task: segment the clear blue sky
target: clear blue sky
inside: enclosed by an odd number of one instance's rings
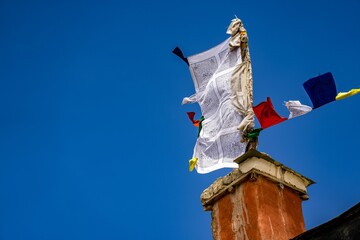
[[[304,81],[321,73],[332,72],[340,92],[360,87],[360,0],[336,1],[323,0],[315,1],[203,1],[14,1],[0,0],[0,240],[31,239],[78,239],[171,240],[211,239],[210,212],[203,212],[199,196],[215,179],[231,171],[227,169],[204,175],[188,172],[188,161],[192,154],[197,132],[187,118],[186,111],[199,110],[196,105],[180,106],[182,98],[195,92],[187,66],[170,52],[178,44],[187,56],[206,50],[228,37],[224,32],[235,14],[243,21],[249,33],[254,82],[254,102],[258,103],[270,96],[279,113],[287,116],[287,109],[282,105],[284,100],[297,100],[310,105],[310,101],[302,87]],[[360,95],[321,107],[305,116],[278,125],[261,132],[259,150],[269,154],[275,159],[317,182],[309,188],[310,200],[302,204],[307,228],[312,228],[336,216],[357,203],[360,198],[359,169]]]

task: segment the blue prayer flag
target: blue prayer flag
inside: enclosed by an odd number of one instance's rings
[[[313,109],[317,108],[333,101],[335,101],[337,93],[336,86],[334,79],[331,73],[329,72],[327,73],[326,73],[310,79],[304,83],[303,84],[304,87],[311,100],[313,105]]]

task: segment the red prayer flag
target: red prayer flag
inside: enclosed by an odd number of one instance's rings
[[[200,121],[201,120],[194,120],[195,112],[187,112],[187,114],[189,118],[192,122],[194,126],[199,127]]]
[[[262,128],[264,129],[282,122],[288,119],[283,117],[282,116],[281,118],[275,110],[272,103],[270,98],[268,97],[266,101],[262,102],[256,106],[253,107],[254,112]]]

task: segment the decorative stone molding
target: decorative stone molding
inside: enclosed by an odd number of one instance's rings
[[[237,168],[225,176],[217,179],[215,182],[206,189],[205,189],[201,195],[201,201],[203,206],[206,211],[211,209],[210,203],[214,201],[216,197],[220,197],[227,192],[232,192],[235,185],[236,186],[241,181],[246,174],[244,174]]]
[[[310,179],[305,177],[271,158],[269,155],[259,152],[255,149],[251,149],[238,158],[233,160],[239,164],[239,168],[235,169],[225,176],[217,179],[213,184],[203,191],[200,198],[205,211],[211,210],[213,203],[227,193],[234,191],[234,187],[246,180],[255,182],[259,174],[269,179],[278,183],[280,188],[286,186],[298,192],[300,196],[303,200],[307,200],[309,197],[307,194],[306,188],[315,182]]]
[[[254,169],[258,170],[264,175],[292,188],[305,194],[308,186],[314,183],[312,180],[300,174],[278,162],[273,159],[267,154],[259,152],[255,149],[251,149],[243,155],[233,161],[238,162],[240,171],[244,173],[248,172]]]

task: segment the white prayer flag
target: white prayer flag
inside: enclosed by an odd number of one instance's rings
[[[235,168],[239,166],[232,161],[237,157],[244,153],[247,144],[240,142],[242,132],[237,129],[244,117],[235,107],[230,98],[232,94],[231,83],[232,74],[236,66],[241,63],[240,49],[229,51],[229,39],[209,50],[193,56],[188,57],[189,66],[195,87],[196,93],[192,97],[184,98],[183,103],[187,103],[198,102],[201,108],[202,113],[205,119],[202,123],[202,129],[196,143],[194,150],[193,157],[198,159],[196,167],[198,173],[207,173],[224,167]]]
[[[312,109],[310,106],[304,105],[299,101],[287,101],[289,102],[285,102],[285,105],[288,109],[290,113],[288,119],[289,119],[303,115],[308,113],[313,110]]]

